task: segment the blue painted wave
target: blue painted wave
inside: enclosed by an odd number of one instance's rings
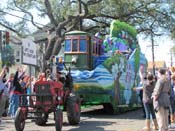
[[[74,83],[83,83],[100,84],[98,85],[104,87],[112,85],[114,80],[111,73],[102,65],[100,65],[98,66],[93,70],[91,71],[81,71],[77,70],[71,71],[72,76],[74,81]]]

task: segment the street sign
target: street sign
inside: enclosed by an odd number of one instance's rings
[[[25,64],[33,65],[37,65],[36,52],[36,44],[30,39],[23,39],[22,42],[22,63]]]

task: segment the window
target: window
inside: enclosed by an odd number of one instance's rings
[[[72,44],[72,52],[77,52],[78,50],[78,40],[77,39],[73,39]]]
[[[86,40],[82,39],[80,39],[80,52],[87,52],[87,45]]]
[[[70,52],[71,50],[71,40],[69,39],[68,38],[65,42],[65,50],[66,52]]]
[[[17,51],[16,54],[16,56],[20,56],[20,51]]]
[[[73,38],[67,39],[65,41],[65,52],[87,52],[88,48],[87,50],[87,40],[85,38],[81,39],[79,38],[81,37],[75,37],[72,39]]]
[[[20,62],[20,59],[16,59],[16,62]]]

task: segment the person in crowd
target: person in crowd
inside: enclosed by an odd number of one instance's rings
[[[15,74],[13,73],[11,73],[9,79],[5,82],[7,83],[5,83],[8,89],[9,99],[8,98],[8,103],[10,103],[11,97],[13,93],[14,89],[13,83],[14,77]],[[12,107],[11,109],[9,105],[8,108],[7,115],[10,116],[12,115]]]
[[[14,75],[16,74],[12,73],[11,73],[8,80],[7,80],[5,84],[7,85],[8,89],[8,93],[11,94],[13,90],[13,85]]]
[[[151,99],[153,91],[155,87],[154,75],[152,74],[148,74],[145,79],[145,84],[143,86],[138,88],[134,88],[134,90],[142,90],[143,92],[143,96],[142,100],[143,102],[144,108],[146,115],[146,126],[142,129],[150,131],[151,127],[150,129],[150,121],[151,117],[152,117],[154,125],[153,129],[157,130],[158,128],[158,126],[154,110],[152,98]]]
[[[53,81],[53,78],[50,74],[47,78],[47,81]]]
[[[158,121],[159,131],[168,131],[168,115],[169,111],[170,101],[169,95],[171,86],[170,84],[170,80],[167,78],[166,73],[166,69],[161,68],[160,70],[159,68],[158,75],[158,79],[155,86],[152,96],[153,100],[154,109],[156,113],[156,117]]]
[[[47,78],[52,79],[53,79],[52,73],[51,69],[47,68],[49,69],[46,69],[45,74],[46,79],[49,79]]]
[[[11,99],[10,97],[9,111],[10,111],[9,114],[11,113],[11,117],[14,118],[15,116],[15,114],[19,105],[19,95],[23,93],[22,86],[21,88],[20,82],[20,78],[22,78],[22,75],[25,73],[21,72],[20,68],[17,68],[17,70],[14,76],[13,83],[13,88],[14,88],[12,92]],[[18,74],[20,73],[21,75]]]
[[[143,67],[141,65],[139,72],[140,80],[139,87],[143,87],[143,85],[145,84],[146,78],[146,74],[148,73],[145,72]],[[143,114],[143,118],[146,118],[146,114],[143,103],[142,98],[143,100],[143,90],[141,90],[143,89],[139,90],[139,95],[141,102]]]
[[[169,113],[168,117],[169,127],[173,127],[171,126],[171,122],[172,124],[174,120],[172,119],[174,119],[173,116],[174,112],[173,114],[174,111],[173,110],[174,106],[173,101],[174,94],[173,89],[173,81],[172,83],[171,78],[172,72],[170,68],[167,68],[166,71],[166,75],[168,79],[170,82],[171,86],[169,96],[170,94],[170,102]]]
[[[143,90],[139,90],[139,95],[141,102],[143,114],[143,116],[141,117],[146,118],[146,113],[144,107],[143,100],[142,102],[143,96]],[[144,86],[142,84],[139,86]]]
[[[28,76],[27,75],[25,79],[26,87],[26,93],[27,95],[31,95],[31,78]],[[30,103],[30,97],[28,96],[26,97],[27,101],[27,105],[31,104]]]
[[[19,80],[22,90],[22,94],[26,94],[25,95],[27,94],[27,85],[26,87],[27,83],[27,80],[28,76],[23,76],[23,78],[22,76],[20,80],[19,78],[20,82]],[[26,105],[27,103],[27,97],[25,96],[22,96],[22,105]]]
[[[37,78],[36,82],[45,81],[47,80],[46,77],[45,73],[41,72],[40,72],[38,76],[38,80]]]
[[[5,107],[7,99],[9,95],[8,96],[8,91],[7,87],[6,87],[4,82],[3,81],[4,75],[5,77],[8,72],[7,67],[4,67],[1,72],[0,75],[0,124],[2,120],[1,118],[5,110]]]
[[[171,83],[170,96],[170,105],[171,103],[170,108],[170,122],[173,123],[175,122],[175,74],[172,74],[171,79]]]

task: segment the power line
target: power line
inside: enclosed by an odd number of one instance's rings
[[[154,37],[152,33],[151,34],[151,41],[152,55],[152,61],[153,65],[152,63],[153,68],[152,66],[153,70],[153,74],[155,75],[155,51],[154,47],[159,45],[155,45],[154,41]]]
[[[15,17],[28,21],[32,22],[30,19],[24,18],[10,13],[0,10],[0,12],[10,15],[14,17]],[[33,23],[44,26],[49,28],[53,28],[50,26],[46,25],[36,22]]]

